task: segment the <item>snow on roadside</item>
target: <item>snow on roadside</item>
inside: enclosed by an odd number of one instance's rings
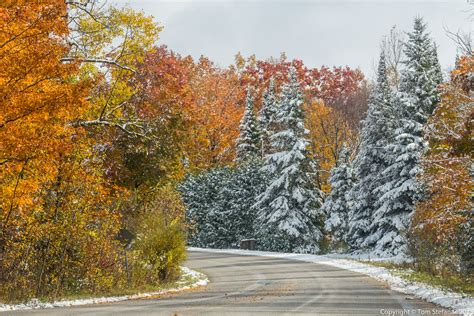
[[[231,249],[214,249],[189,247],[188,251],[196,251],[216,253],[224,253],[246,255],[282,258],[301,261],[328,265],[364,274],[379,280],[387,282],[393,290],[407,294],[410,294],[441,306],[452,310],[456,313],[463,315],[470,316],[474,316],[474,298],[470,297],[463,297],[461,294],[442,290],[419,282],[413,282],[405,280],[398,276],[391,274],[389,270],[382,267],[378,267],[348,259],[343,259],[344,255],[331,255],[316,255],[288,253],[281,253],[258,251]]]
[[[61,307],[66,307],[84,305],[106,303],[110,303],[129,300],[145,298],[166,294],[179,292],[201,286],[206,286],[209,281],[205,274],[195,271],[186,267],[181,267],[182,274],[181,278],[177,282],[177,287],[149,293],[140,293],[132,295],[128,295],[111,297],[101,297],[84,299],[70,300],[64,300],[52,302],[39,302],[38,300],[34,299],[27,303],[23,304],[9,305],[0,303],[0,312],[19,310],[39,309]]]

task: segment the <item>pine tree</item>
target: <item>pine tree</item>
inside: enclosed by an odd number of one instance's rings
[[[247,91],[246,105],[243,117],[242,118],[240,126],[240,135],[236,142],[237,146],[237,155],[236,159],[238,162],[242,162],[254,157],[257,157],[260,153],[261,144],[259,132],[254,112],[254,101],[249,87]]]
[[[277,110],[276,105],[277,106],[275,91],[274,81],[273,76],[270,80],[268,89],[264,92],[263,99],[262,107],[259,113],[258,120],[259,126],[261,133],[261,147],[262,159],[266,155],[270,153],[271,144],[270,139],[275,129],[275,123]]]
[[[427,146],[423,136],[423,126],[434,110],[440,99],[438,87],[442,79],[435,46],[431,41],[426,31],[426,27],[421,18],[415,19],[414,31],[408,35],[409,39],[405,46],[405,68],[401,75],[401,87],[394,100],[394,106],[398,115],[397,124],[392,142],[386,146],[388,151],[393,153],[389,158],[388,165],[382,174],[385,181],[376,191],[381,193],[377,209],[374,213],[371,228],[372,237],[369,241],[375,249],[376,253],[397,255],[405,252],[405,246],[406,242],[404,236],[410,225],[415,203],[423,197],[423,189],[417,180],[417,175],[421,172],[420,160]]]
[[[386,65],[384,52],[382,51],[380,57],[376,83],[370,95],[367,115],[362,124],[360,149],[354,161],[354,167],[357,178],[357,182],[353,187],[349,194],[352,206],[350,217],[348,241],[352,248],[356,248],[367,247],[370,242],[366,240],[370,233],[370,225],[372,221],[372,216],[378,200],[380,196],[376,194],[375,189],[383,184],[381,174],[387,165],[387,158],[390,154],[387,150],[387,146],[393,136],[394,122],[394,112],[392,106],[392,94],[387,75]]]
[[[349,211],[352,206],[348,194],[355,182],[355,176],[351,161],[350,162],[349,152],[344,144],[343,146],[336,165],[331,171],[331,175],[329,180],[331,185],[331,192],[320,209],[326,214],[325,230],[330,233],[332,237],[332,243],[335,248],[345,242],[347,235],[349,215]]]
[[[316,252],[320,250],[319,244],[323,236],[322,229],[322,215],[320,210],[321,200],[321,193],[315,186],[315,169],[314,162],[309,158],[307,149],[309,142],[306,138],[307,131],[304,126],[304,117],[302,107],[303,101],[299,85],[297,81],[295,68],[291,68],[289,74],[289,82],[283,86],[277,116],[277,124],[280,129],[271,136],[271,142],[274,152],[266,156],[265,168],[273,177],[265,192],[258,197],[253,209],[259,212],[258,225],[258,244],[260,249],[288,252]]]

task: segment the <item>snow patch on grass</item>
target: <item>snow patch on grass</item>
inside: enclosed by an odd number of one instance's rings
[[[19,310],[42,309],[48,308],[65,307],[105,303],[110,303],[129,300],[147,298],[167,294],[179,292],[201,286],[206,286],[209,281],[205,274],[195,271],[186,267],[181,267],[182,274],[181,279],[176,282],[177,286],[173,288],[165,289],[159,291],[147,293],[140,293],[132,295],[117,296],[111,297],[100,297],[84,299],[70,300],[64,300],[52,302],[42,302],[36,299],[33,299],[27,303],[14,305],[2,304],[0,302],[0,312]]]
[[[474,316],[474,298],[470,297],[466,297],[461,294],[442,290],[423,283],[408,281],[398,276],[393,275],[389,270],[383,267],[378,267],[352,260],[355,259],[370,259],[362,255],[348,255],[340,254],[318,255],[287,253],[281,253],[258,251],[231,249],[214,249],[189,247],[188,251],[195,251],[217,253],[223,253],[281,258],[328,265],[364,274],[374,278],[388,283],[393,290],[407,294],[410,294],[441,306],[452,310],[456,313],[463,315],[470,316]],[[404,258],[383,258],[379,261],[400,262]]]

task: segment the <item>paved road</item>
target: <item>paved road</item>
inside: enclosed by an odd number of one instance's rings
[[[53,315],[235,315],[408,315],[452,315],[434,305],[415,298],[392,291],[385,284],[363,275],[329,266],[281,259],[218,253],[189,252],[188,267],[207,273],[211,282],[207,287],[176,295],[155,299],[128,301],[118,303],[10,313],[14,315],[22,314]],[[399,314],[389,314],[395,311]]]

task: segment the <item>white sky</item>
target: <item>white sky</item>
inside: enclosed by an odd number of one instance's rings
[[[360,67],[369,78],[373,75],[375,63],[378,57],[380,42],[394,24],[401,30],[411,31],[414,16],[424,17],[432,36],[438,45],[440,60],[444,69],[449,69],[454,62],[456,51],[455,45],[446,35],[445,29],[454,30],[472,31],[472,19],[468,10],[474,7],[469,5],[467,0],[290,0],[109,0],[109,3],[128,4],[133,8],[143,10],[146,14],[153,15],[164,27],[160,41],[179,53],[197,58],[202,54],[224,67],[233,62],[235,54],[240,51],[245,57],[254,54],[262,60],[271,56],[278,57],[282,51],[290,58],[301,58],[306,65],[312,67],[346,65],[353,67]]]

